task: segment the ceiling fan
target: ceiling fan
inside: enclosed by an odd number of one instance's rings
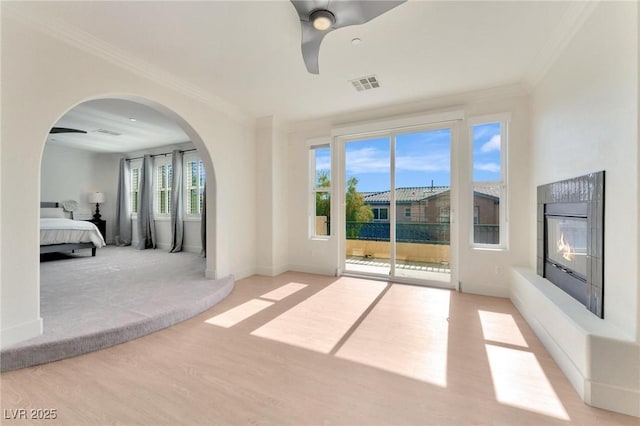
[[[326,34],[336,29],[348,26],[363,24],[383,14],[406,1],[407,0],[385,1],[341,0],[290,0],[299,15],[302,29],[302,55],[308,71],[313,74],[319,74],[318,56],[321,43]]]
[[[52,127],[49,132],[50,134],[69,133],[88,133],[85,131],[76,129],[60,127]]]

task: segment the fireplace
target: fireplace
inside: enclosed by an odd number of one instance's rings
[[[594,314],[603,319],[604,276],[603,271],[604,199],[604,171],[538,187],[538,273],[581,303]]]

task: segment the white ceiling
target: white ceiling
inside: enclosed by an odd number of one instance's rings
[[[59,145],[96,152],[110,152],[123,153],[139,151],[156,147],[188,142],[189,138],[179,125],[153,109],[144,105],[126,100],[110,99],[101,99],[84,102],[72,109],[56,122],[55,126],[87,131],[87,134],[77,133],[65,133],[49,134],[48,142]],[[101,132],[97,130],[104,130],[117,133],[117,135]]]
[[[398,104],[455,93],[534,81],[572,25],[580,2],[505,1],[489,2],[480,1],[460,2],[408,1],[366,24],[338,29],[325,37],[320,50],[320,75],[312,75],[306,71],[300,49],[301,30],[297,13],[289,0],[275,1],[129,2],[21,2],[18,6],[22,11],[64,28],[67,34],[99,41],[102,50],[111,50],[131,61],[195,87],[207,96],[235,106],[250,118],[274,115],[288,121],[297,121]],[[357,92],[348,80],[376,74],[382,87],[371,91]],[[356,36],[363,42],[356,47],[350,42]]]

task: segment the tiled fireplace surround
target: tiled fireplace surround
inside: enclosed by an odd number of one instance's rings
[[[604,273],[604,206],[605,172],[601,171],[574,178],[539,186],[537,192],[537,273],[541,276],[547,278],[586,306],[588,310],[603,319]],[[586,217],[586,282],[562,272],[558,268],[554,268],[545,253],[545,247],[548,247],[545,216],[551,212],[565,217],[576,212]],[[567,212],[565,216],[560,211]]]

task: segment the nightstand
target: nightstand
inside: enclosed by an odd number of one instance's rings
[[[106,221],[101,219],[94,219],[96,218],[88,220],[86,221],[93,223],[97,227],[101,234],[103,238],[106,242]]]

